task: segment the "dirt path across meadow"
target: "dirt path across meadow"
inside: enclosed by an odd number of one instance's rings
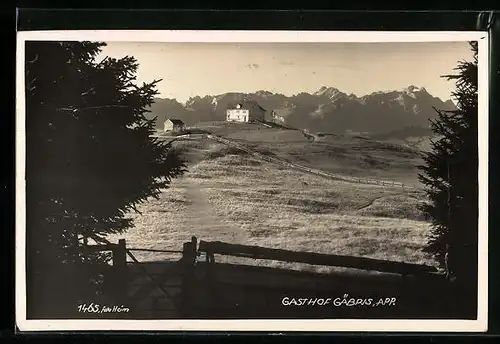
[[[215,233],[224,237],[232,236],[237,242],[243,242],[247,239],[242,230],[233,226],[223,217],[217,214],[215,207],[210,202],[209,191],[216,192],[216,188],[212,188],[208,185],[193,184],[191,178],[186,178],[183,184],[185,197],[190,204],[184,215],[183,221],[187,227],[193,229],[193,235],[200,239],[213,237]]]
[[[416,197],[408,194],[409,193],[396,193],[392,194],[382,195],[372,199],[371,201],[355,210],[356,211],[360,211],[365,209],[373,205],[376,201],[386,198],[390,197],[403,196],[419,200],[420,199]]]

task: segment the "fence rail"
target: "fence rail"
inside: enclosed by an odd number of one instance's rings
[[[218,254],[237,257],[241,257],[264,260],[270,260],[286,262],[304,263],[306,264],[350,268],[405,275],[427,275],[438,272],[436,268],[432,266],[382,260],[369,258],[337,255],[308,252],[301,252],[252,246],[232,244],[221,242],[214,242],[200,241],[198,250],[207,254],[208,262],[214,262],[214,254]]]
[[[174,253],[181,254],[184,252],[180,250],[166,250],[154,249],[136,248],[127,248],[128,251],[138,251],[147,252],[166,253]]]
[[[130,251],[139,251],[182,254],[181,261],[188,262],[192,265],[196,265],[196,258],[205,253],[208,262],[215,262],[214,257],[215,254],[259,260],[270,260],[295,263],[303,263],[313,265],[317,265],[349,268],[407,275],[419,275],[423,274],[436,273],[437,269],[433,266],[375,259],[371,258],[309,252],[304,252],[247,245],[234,244],[217,241],[200,241],[194,236],[190,242],[185,243],[182,251],[178,250],[145,249],[139,248],[127,248],[124,239],[120,239],[118,244],[108,243],[97,245],[90,245],[85,248],[90,251],[100,251],[109,250],[113,251],[113,263],[122,267],[127,255],[131,257],[135,263],[140,263],[137,259]]]

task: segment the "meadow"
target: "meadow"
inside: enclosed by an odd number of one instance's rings
[[[286,130],[274,128],[256,127],[250,124],[236,125],[227,124],[220,127],[213,126],[208,129],[215,134],[223,136],[242,143],[258,151],[271,152],[279,157],[294,163],[336,174],[341,174],[354,177],[377,179],[399,182],[414,186],[421,187],[417,177],[417,166],[422,163],[421,150],[401,142],[380,141],[357,135],[343,134],[324,134],[316,138],[315,142],[309,142],[300,130]]]
[[[138,207],[141,214],[132,214],[136,227],[123,234],[111,236],[112,241],[125,236],[128,247],[181,250],[182,244],[194,236],[206,241],[218,241],[291,250],[367,257],[412,263],[435,265],[433,258],[422,252],[430,225],[416,207],[426,201],[425,194],[417,189],[348,183],[290,169],[278,164],[258,160],[244,152],[206,139],[201,139],[176,142],[176,148],[182,150],[188,160],[188,172],[180,178],[174,180],[169,188],[163,191],[159,199],[152,199]],[[301,160],[320,168],[362,174],[388,179],[397,177],[401,180],[413,180],[416,176],[416,155],[406,149],[390,149],[381,143],[350,140],[309,143],[295,132],[271,129],[257,133],[247,126],[247,130],[225,130],[225,136],[238,140],[255,149],[265,149],[274,154],[299,162]],[[219,261],[269,266],[321,272],[328,272],[331,268],[234,258],[215,257]],[[136,257],[143,262],[172,258],[169,254],[136,252]],[[369,164],[370,168],[364,168],[362,156],[369,156],[378,164]],[[343,148],[343,159],[329,152]],[[373,149],[357,150],[362,145]],[[383,163],[390,164],[387,169]]]

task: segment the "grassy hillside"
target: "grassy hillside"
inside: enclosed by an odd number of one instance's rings
[[[275,155],[291,162],[337,174],[342,174],[351,176],[394,181],[412,185],[419,185],[417,176],[418,170],[417,166],[423,162],[419,150],[401,142],[401,144],[379,141],[368,138],[353,135],[323,134],[314,142],[310,142],[299,130],[285,130],[277,128],[268,128],[262,125],[222,123],[214,122],[204,127],[217,135],[228,137],[256,150]]]
[[[195,235],[203,240],[211,240],[292,250],[361,256],[417,263],[435,264],[432,259],[421,252],[429,227],[416,206],[426,200],[421,191],[410,191],[399,188],[347,183],[292,170],[276,164],[260,161],[239,150],[205,139],[176,142],[176,146],[184,151],[189,161],[189,172],[183,177],[174,181],[170,189],[164,191],[158,200],[152,200],[139,207],[142,215],[132,214],[137,226],[126,234],[129,246],[162,249],[181,249],[183,243]],[[414,157],[408,152],[395,152],[382,145],[352,141],[351,146],[338,142],[312,144],[305,141],[295,132],[270,129],[247,130],[225,127],[226,136],[245,141],[250,145],[266,147],[275,153],[315,165],[322,161],[324,169],[330,160],[330,169],[349,169],[355,173],[361,173],[364,156],[370,155],[375,159],[397,162],[402,166]],[[304,270],[327,271],[326,267],[311,267],[298,264],[290,265],[275,262],[273,266]],[[158,260],[166,257],[156,253],[137,253],[140,260]],[[359,162],[353,158],[341,160],[341,156],[359,156]],[[266,134],[266,145],[259,139],[259,133]],[[290,135],[288,142],[283,143],[281,135]],[[254,264],[270,264],[255,260]],[[230,262],[240,262],[236,257]]]

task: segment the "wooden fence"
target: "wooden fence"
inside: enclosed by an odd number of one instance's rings
[[[304,172],[331,179],[334,179],[348,182],[362,184],[367,184],[383,186],[387,186],[400,187],[404,190],[417,190],[420,189],[416,186],[393,181],[378,180],[365,178],[351,177],[344,175],[336,174],[320,170],[313,168],[290,162],[280,157],[263,154],[247,147],[233,140],[228,139],[224,137],[212,134],[209,134],[205,137],[226,145],[232,146],[258,158],[265,161],[278,164]]]
[[[207,300],[223,299],[232,291],[253,288],[263,295],[270,289],[291,288],[293,283],[296,289],[308,285],[310,291],[320,285],[339,283],[339,279],[345,280],[343,275],[320,274],[259,266],[229,264],[215,261],[217,256],[226,256],[243,258],[315,265],[379,272],[393,275],[436,278],[434,280],[442,280],[436,268],[431,266],[367,258],[309,252],[303,252],[227,243],[216,241],[198,241],[197,237],[192,237],[191,241],[184,243],[182,251],[132,248],[127,248],[125,240],[121,238],[117,244],[109,243],[88,246],[87,249],[96,251],[109,250],[113,253],[113,288],[116,298],[137,311],[141,302],[158,296],[152,297],[155,291],[163,294],[163,299],[170,299],[173,306],[169,309],[153,306],[142,307],[134,316],[152,317],[158,312],[158,317],[167,316],[187,318],[200,314],[199,309],[200,305]],[[147,264],[138,260],[130,251],[134,251],[182,253],[182,257],[178,260],[159,262],[157,271],[153,273],[146,268]],[[130,283],[132,279],[131,270],[138,270],[146,278],[132,291]],[[219,283],[225,283],[224,289],[217,287],[217,279],[222,276]],[[226,291],[216,299],[217,289]],[[127,256],[132,257],[132,263],[127,263]],[[178,291],[175,296],[171,293],[172,288]],[[210,307],[215,307],[212,302]]]
[[[347,176],[328,172],[302,165],[290,162],[280,157],[263,154],[247,147],[233,140],[217,135],[206,133],[197,133],[191,134],[181,135],[170,140],[169,143],[173,143],[175,141],[189,139],[195,137],[204,137],[226,145],[234,147],[241,150],[262,160],[285,166],[307,173],[331,179],[339,180],[352,183],[365,184],[384,186],[400,187],[404,190],[419,190],[422,188],[417,186],[394,181],[380,180]],[[152,136],[158,138],[167,139],[166,137],[156,136]]]
[[[84,244],[84,249],[88,252],[95,252],[112,251],[112,268],[113,266],[112,275],[109,279],[112,282],[114,293],[113,297],[118,301],[124,300],[126,297],[126,289],[122,287],[127,284],[127,267],[126,263],[127,251],[125,239],[119,239],[118,243],[116,244],[100,239],[95,238],[98,243],[95,245]]]
[[[242,257],[261,260],[269,260],[293,263],[303,263],[312,265],[316,265],[357,269],[362,270],[373,271],[404,275],[412,275],[416,276],[421,275],[426,275],[437,272],[436,268],[432,266],[404,263],[360,257],[324,254],[309,252],[301,252],[279,249],[263,248],[265,247],[232,244],[221,242],[212,242],[200,241],[198,251],[206,254],[207,262],[211,263],[215,262],[214,254],[238,257]]]
[[[147,298],[154,289],[159,289],[166,298],[170,299],[175,303],[177,301],[170,291],[164,286],[164,282],[170,277],[180,275],[180,271],[186,270],[174,259],[174,264],[170,269],[166,269],[163,265],[160,272],[156,271],[148,271],[148,263],[139,261],[131,251],[182,255],[184,251],[176,250],[167,250],[140,248],[127,248],[125,239],[120,239],[116,245],[103,238],[91,237],[97,244],[93,245],[88,245],[88,240],[84,239],[84,249],[88,252],[112,251],[112,266],[111,275],[106,276],[111,286],[111,296],[115,301],[137,310],[137,305],[142,301]],[[138,274],[148,281],[140,284],[133,289],[131,283]],[[128,256],[131,260],[131,262],[126,261]],[[176,309],[180,307],[176,303]],[[181,288],[180,283],[177,287]]]
[[[421,300],[428,300],[435,307],[445,298],[448,290],[446,281],[436,268],[431,266],[367,258],[309,252],[303,252],[228,243],[216,241],[199,241],[196,255],[203,259],[195,260],[195,264],[185,266],[190,270],[189,279],[185,279],[185,297],[190,303],[184,304],[186,308],[185,313],[202,318],[229,318],[233,317],[250,318],[268,317],[275,318],[318,318],[334,316],[343,317],[361,316],[359,310],[319,308],[286,308],[279,303],[283,296],[310,297],[338,297],[347,292],[368,297],[377,297],[390,295],[399,297],[398,309],[368,309],[365,314],[372,316],[388,316],[392,314],[425,314],[425,308],[421,311]],[[344,271],[321,273],[273,267],[273,264],[248,265],[244,263],[225,263],[226,259],[217,260],[219,256],[238,257],[241,262],[245,259],[293,263],[340,268]],[[361,270],[381,273],[383,274],[362,273]],[[197,239],[193,238],[190,245],[196,245]],[[445,301],[444,312],[450,303]]]

